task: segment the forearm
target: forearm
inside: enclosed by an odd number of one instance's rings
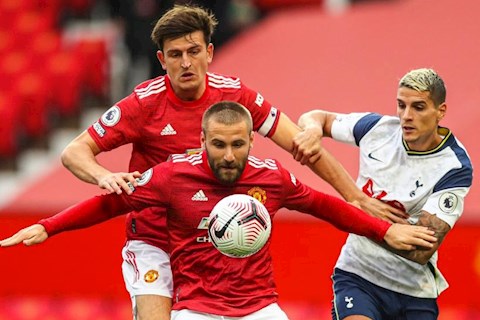
[[[305,212],[330,223],[340,230],[350,233],[354,233],[363,236],[365,236],[377,242],[382,242],[387,231],[390,226],[388,222],[369,216],[369,215],[357,208],[336,197],[318,192],[314,193],[314,198]]]
[[[427,263],[435,252],[436,252],[451,228],[446,222],[429,213],[423,210],[420,216],[416,225],[427,227],[431,230],[435,231],[435,236],[438,240],[432,248],[423,248],[418,246],[416,250],[408,251],[399,251],[392,248],[384,244],[383,245],[384,248],[405,258],[412,261],[419,263],[423,265]]]
[[[78,142],[74,140],[73,142],[68,145],[62,153],[61,159],[64,166],[78,178],[83,181],[94,184],[98,184],[99,177],[109,174],[110,171],[101,166],[97,161],[95,157],[98,152],[91,149],[88,144]]]
[[[61,232],[85,228],[98,224],[116,216],[129,212],[131,210],[128,204],[120,197],[113,194],[109,195],[97,196],[72,206],[51,217],[39,221],[38,223],[44,226],[47,232],[50,237]]]
[[[414,250],[398,250],[393,248],[387,244],[387,243],[383,242],[378,244],[383,247],[385,249],[406,259],[420,264],[423,265],[427,264],[431,256],[430,252],[429,254],[430,249],[422,248],[418,248]]]
[[[319,176],[328,183],[348,202],[360,201],[368,197],[356,185],[352,178],[346,170],[326,149],[322,149],[322,156],[313,164],[308,164],[309,167]]]

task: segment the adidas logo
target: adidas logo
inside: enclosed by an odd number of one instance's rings
[[[162,137],[163,136],[166,135],[176,135],[177,133],[174,128],[173,128],[171,124],[167,124],[163,129],[161,132]]]
[[[208,201],[208,196],[207,198],[203,191],[204,190],[200,190],[190,199],[193,201]]]

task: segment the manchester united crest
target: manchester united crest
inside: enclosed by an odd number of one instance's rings
[[[150,283],[151,283],[157,280],[159,275],[157,270],[149,270],[144,276],[144,278],[145,282]]]
[[[263,204],[265,204],[267,199],[266,195],[266,191],[262,189],[259,187],[253,187],[246,193],[257,200]]]

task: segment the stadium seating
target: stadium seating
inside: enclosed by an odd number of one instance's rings
[[[33,0],[29,1],[3,0],[0,3],[0,53],[2,57],[0,64],[0,115],[9,120],[8,125],[2,127],[2,142],[0,142],[0,164],[7,159],[15,159],[30,140],[45,138],[55,124],[61,124],[64,117],[76,116],[82,106],[83,94],[105,98],[108,86],[108,72],[109,56],[104,38],[98,37],[94,40],[78,38],[74,43],[64,41],[65,30],[60,22],[64,22],[66,13],[84,15],[91,7],[94,1],[86,0]]]

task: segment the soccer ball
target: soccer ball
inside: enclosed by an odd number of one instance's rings
[[[241,258],[250,256],[262,249],[269,237],[271,232],[271,221],[269,212],[261,202],[250,196],[243,194],[235,194],[226,197],[219,201],[210,213],[208,229],[208,233],[211,241],[216,248],[222,253],[230,257]]]

